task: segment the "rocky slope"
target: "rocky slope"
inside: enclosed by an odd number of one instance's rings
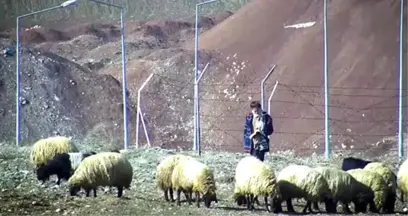
[[[122,116],[123,112],[122,93],[121,83],[111,75],[101,74],[93,74],[87,69],[73,62],[52,53],[44,52],[31,48],[23,47],[21,57],[21,92],[20,103],[22,107],[21,120],[21,130],[23,142],[32,142],[39,138],[54,135],[72,136],[77,139],[91,138],[94,134],[105,135],[102,139],[109,137],[113,145],[121,144],[123,129]],[[14,57],[0,57],[1,68],[0,79],[0,114],[0,135],[3,139],[12,139],[15,134],[15,93],[16,89],[15,74],[15,67],[16,63]],[[7,47],[11,44],[9,40],[5,39],[1,41],[1,47]],[[131,123],[135,116],[134,110],[130,107],[129,112]]]

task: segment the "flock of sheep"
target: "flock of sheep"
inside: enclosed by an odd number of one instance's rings
[[[304,198],[307,202],[302,213],[320,211],[318,203],[323,203],[327,213],[337,213],[337,203],[341,202],[343,213],[350,213],[349,204],[354,203],[354,213],[366,212],[368,206],[371,213],[393,213],[398,191],[400,194],[400,198],[403,202],[403,195],[408,193],[408,164],[406,160],[400,167],[397,176],[385,163],[366,161],[355,158],[345,158],[341,169],[334,167],[311,167],[304,165],[290,164],[278,173],[257,158],[250,156],[246,156],[240,160],[235,169],[235,187],[233,192],[235,201],[239,206],[246,205],[249,210],[253,211],[255,204],[260,205],[258,198],[263,197],[267,211],[277,213],[283,212],[281,203],[285,202],[288,213],[295,213],[291,200]],[[81,188],[85,190],[87,197],[93,191],[95,197],[98,186],[118,187],[118,197],[122,196],[124,188],[129,189],[133,176],[133,169],[130,163],[119,151],[95,153],[95,152],[80,153],[69,138],[58,136],[39,140],[33,145],[30,156],[31,161],[36,167],[37,179],[44,182],[52,175],[57,175],[59,185],[61,179],[67,180],[71,196],[77,195]],[[177,206],[180,202],[182,192],[190,205],[194,194],[196,203],[199,208],[201,199],[208,209],[212,202],[218,203],[216,192],[217,188],[212,168],[192,157],[180,154],[173,154],[161,161],[156,170],[156,183],[163,192],[165,201],[174,202],[173,190],[176,194]]]

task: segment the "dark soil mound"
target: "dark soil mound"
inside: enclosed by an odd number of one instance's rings
[[[71,39],[77,37],[81,35],[93,35],[99,38],[101,38],[105,41],[109,41],[116,40],[121,35],[119,27],[115,25],[103,23],[86,23],[88,24],[84,24],[71,27],[64,30],[66,33]]]
[[[59,134],[67,136],[72,136],[77,139],[82,139],[92,134],[87,133],[104,125],[106,136],[116,137],[117,143],[122,145],[123,127],[122,121],[123,117],[122,88],[119,81],[109,75],[94,74],[78,65],[57,55],[23,47],[21,58],[21,93],[20,102],[22,106],[22,140],[32,142],[40,138]],[[15,57],[1,57],[0,78],[0,128],[0,137],[7,139],[13,139],[15,133],[14,129],[15,107]],[[135,117],[131,108],[129,122]],[[1,40],[2,44],[8,44],[9,41]]]
[[[59,41],[63,41],[68,40],[71,38],[68,36],[63,32],[58,30],[45,27],[39,27],[37,28],[33,28],[25,30],[22,30],[21,35],[22,44],[23,43],[42,43],[48,41],[54,42]]]

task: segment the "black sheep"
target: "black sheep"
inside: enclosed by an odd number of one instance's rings
[[[58,180],[57,180],[56,184],[59,185],[61,179],[68,180],[71,176],[76,168],[83,159],[91,155],[97,154],[94,152],[89,152],[85,153],[61,153],[56,155],[44,165],[40,167],[36,170],[37,179],[43,182],[43,184],[48,180],[51,175],[57,175]]]
[[[121,152],[117,149],[113,149],[109,151],[112,152],[120,153]]]
[[[342,164],[342,169],[343,171],[347,171],[349,170],[361,168],[362,169],[368,164],[372,162],[373,161],[367,161],[362,159],[351,157],[346,157],[348,158],[344,158]]]

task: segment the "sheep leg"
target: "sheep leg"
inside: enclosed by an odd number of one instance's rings
[[[347,214],[351,214],[352,213],[349,207],[349,203],[343,202],[342,203],[342,208],[344,213]]]
[[[93,189],[94,197],[97,197],[97,188],[95,188]]]
[[[171,188],[168,190],[171,202],[172,202],[176,201],[174,199],[173,193],[173,189]]]
[[[269,209],[268,198],[269,197],[265,196],[264,199],[266,210],[269,212],[271,212],[270,207]]]
[[[286,200],[287,206],[287,211],[291,213],[295,213],[295,211],[293,207],[291,198],[289,198]]]
[[[192,191],[191,193],[189,192],[183,191],[183,193],[185,197],[186,200],[190,200],[188,199],[192,200]]]
[[[168,192],[167,188],[165,191],[164,189],[164,197],[166,202],[169,202]]]
[[[314,213],[311,207],[311,201],[307,201],[307,203],[303,210],[304,215],[305,214],[305,212],[306,214],[308,209],[310,213]]]
[[[191,191],[187,192],[189,193],[185,193],[186,198],[186,200],[188,196],[188,200],[189,198],[192,202],[193,200],[193,192]]]
[[[396,199],[396,194],[388,194],[387,198],[385,202],[384,208],[383,208],[385,212],[385,213],[389,213],[390,214],[394,212],[395,205]]]
[[[254,201],[257,205],[261,205],[258,199],[258,196],[255,196]]]
[[[379,213],[379,211],[376,207],[374,203],[374,201],[370,201],[369,206],[369,210],[374,213]]]
[[[318,203],[319,202],[315,201],[311,204],[313,204],[313,209],[319,211],[320,211],[318,204]]]
[[[366,212],[367,204],[366,202],[359,202],[353,201],[355,208],[355,213],[364,213]]]
[[[88,189],[85,189],[86,193],[86,197],[89,197],[90,193],[90,189],[86,188]]]
[[[329,213],[337,213],[337,202],[339,201],[332,199],[327,199],[324,201],[326,212]]]
[[[59,177],[61,176],[57,176],[57,179],[56,184],[59,185],[60,185],[61,178]]]
[[[118,198],[122,197],[123,193],[123,187],[119,186],[117,187],[118,191],[118,195],[117,196]]]
[[[190,192],[184,192],[186,199],[189,205],[193,204],[192,203],[191,200],[192,202],[192,191]]]
[[[255,209],[254,207],[255,199],[255,198],[253,194],[251,194],[250,197],[250,202],[251,200],[250,205],[250,209],[251,211]]]
[[[59,185],[60,185],[62,179],[65,179],[67,182],[68,180],[71,176],[69,172],[67,173],[68,172],[63,172],[59,174],[57,174],[57,179],[56,184]]]
[[[251,203],[250,196],[248,195],[245,196],[247,203],[247,209],[250,210],[251,208]]]
[[[176,200],[177,198],[177,205],[180,206],[181,206],[180,198],[181,194],[181,190],[179,189],[177,189],[177,193],[176,196],[177,194]]]
[[[281,200],[276,198],[272,198],[271,205],[271,211],[274,213],[279,213],[283,211],[282,208],[282,204],[281,206],[282,201]]]
[[[310,213],[314,213],[314,211],[312,207],[312,203],[313,202],[309,201],[308,209]]]
[[[195,196],[198,209],[200,206],[200,193],[199,192],[195,192]]]

